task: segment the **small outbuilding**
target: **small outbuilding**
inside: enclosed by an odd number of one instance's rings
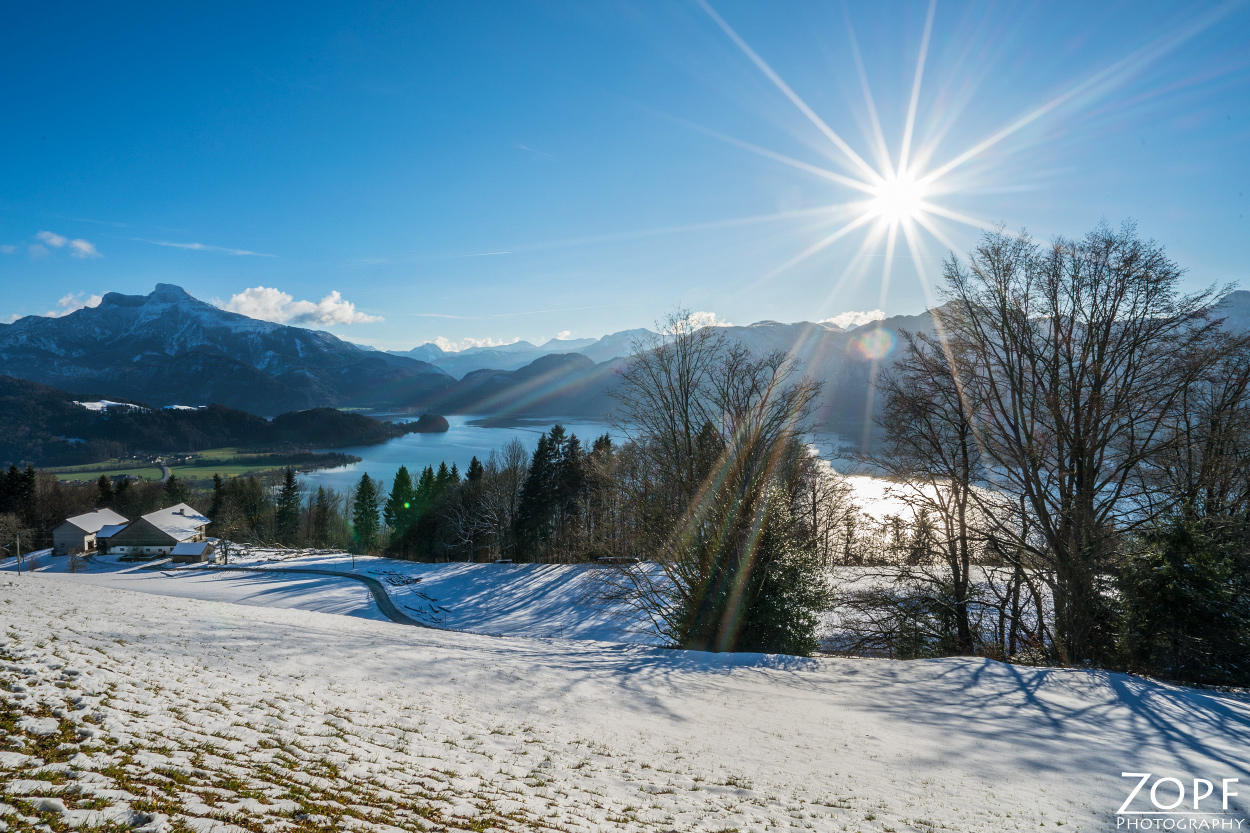
[[[171,560],[176,563],[199,563],[209,561],[213,554],[215,547],[214,541],[189,541],[176,544],[170,552]]]
[[[56,555],[64,555],[95,552],[102,532],[121,528],[128,523],[125,517],[109,509],[100,509],[93,512],[69,518],[53,529],[53,550]]]
[[[110,552],[122,555],[145,556],[169,555],[178,544],[205,542],[209,519],[185,503],[181,503],[142,516],[111,537],[108,546]]]

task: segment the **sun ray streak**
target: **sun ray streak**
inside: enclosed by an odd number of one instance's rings
[[[937,305],[927,271],[926,254],[919,240],[913,225],[906,222],[903,226],[904,239],[908,249],[912,256],[922,292],[925,298],[926,309],[932,309]],[[931,228],[927,225],[921,216],[915,218],[919,224],[932,232]]]
[[[875,189],[873,185],[785,155],[696,124],[678,119],[676,120],[704,134],[761,156],[866,193],[874,193]]]
[[[922,212],[919,212],[915,217],[916,222],[926,229],[929,233],[952,252],[955,252],[959,247],[931,220]]]
[[[911,145],[913,137],[920,92],[936,9],[936,0],[930,0],[914,76],[897,171],[901,176],[907,173]]]
[[[864,225],[874,218],[871,214],[863,213],[858,217],[820,240],[783,264],[765,275],[760,282],[771,280],[806,259],[819,252],[856,229]]]
[[[861,87],[863,92],[876,146],[878,161],[887,179],[894,175],[888,147],[872,93],[848,7],[844,3],[843,12],[851,51],[856,67]]]
[[[868,252],[876,246],[882,235],[882,229],[878,226],[866,234],[860,246],[848,263],[830,291],[831,298],[837,295],[852,279],[857,280],[866,271],[868,264]]]
[[[885,357],[874,352],[870,360],[869,379],[862,442],[865,448],[869,445],[873,413],[875,405],[876,382],[880,368],[880,362]],[[885,250],[885,256],[882,273],[880,299],[880,308],[884,308],[890,282],[894,253],[897,241],[898,221],[890,224]]]
[[[922,201],[917,204],[919,209],[971,226],[985,230],[991,230],[996,227],[987,221],[981,220],[926,201]]]
[[[706,0],[696,0],[701,7],[738,47],[793,104],[872,182],[882,181],[881,175],[864,160],[780,78],[777,74],[737,33],[711,6]]]
[[[926,184],[934,182],[1030,124],[1067,103],[1078,96],[1095,88],[1100,84],[1139,64],[1144,65],[1165,54],[1204,30],[1229,13],[1233,4],[1228,4],[1228,8],[1213,10],[1197,17],[1178,31],[1157,39],[1115,62],[1008,125],[949,161],[927,173],[922,181]]]

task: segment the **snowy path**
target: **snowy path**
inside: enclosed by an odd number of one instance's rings
[[[1015,667],[969,659],[905,662],[712,655],[589,641],[503,638],[413,628],[364,619],[131,593],[37,575],[0,578],[0,725],[12,728],[0,761],[1,805],[32,819],[36,807],[73,806],[94,795],[96,812],[125,812],[144,798],[150,831],[162,830],[160,815],[182,814],[194,830],[273,829],[451,829],[678,830],[959,831],[1114,830],[1114,812],[1129,792],[1122,771],[1242,781],[1232,811],[1244,818],[1250,778],[1250,704],[1239,697],[1172,688],[1112,673]]]
[[[411,618],[396,608],[382,583],[372,577],[346,572],[314,569],[292,568],[235,567],[215,565],[211,569],[215,571],[233,571],[257,573],[311,575],[341,578],[359,582],[365,585],[382,614],[394,623],[421,627],[434,627],[434,626]]]

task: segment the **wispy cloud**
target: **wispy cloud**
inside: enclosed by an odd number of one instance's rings
[[[883,310],[875,309],[868,311],[850,311],[841,313],[833,317],[821,320],[817,323],[830,324],[846,330],[886,318]]]
[[[558,159],[556,156],[552,154],[532,148],[524,144],[515,144],[515,148],[542,158],[554,161]]]
[[[93,308],[101,304],[102,296],[97,294],[88,295],[84,292],[68,293],[57,301],[57,308],[43,313],[43,317],[58,318],[63,317],[83,308]]]
[[[233,296],[224,304],[217,302],[218,307],[254,318],[286,324],[314,324],[324,326],[381,322],[383,318],[358,311],[353,303],[342,298],[340,291],[334,290],[319,301],[295,300],[292,295],[275,288],[259,286],[246,289]]]
[[[0,253],[5,254],[15,254],[18,250],[18,246],[13,245],[4,244],[6,245],[0,245]]]
[[[275,257],[277,255],[248,250],[210,245],[197,242],[184,242],[166,241],[143,238],[129,238],[135,241],[148,243],[153,245],[197,251],[215,252],[238,256]]]
[[[47,256],[55,249],[67,248],[71,257],[81,259],[98,258],[102,256],[93,244],[82,238],[72,239],[49,230],[41,230],[33,238],[39,242],[29,245],[28,251],[32,259],[37,259]]]

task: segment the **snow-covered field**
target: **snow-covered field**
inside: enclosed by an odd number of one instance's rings
[[[115,556],[95,555],[81,561],[79,571],[71,572],[70,558],[40,554],[34,560],[33,572],[83,584],[205,600],[343,614],[386,621],[364,585],[349,578],[295,572],[307,569],[371,578],[381,583],[393,603],[403,614],[434,627],[495,635],[553,637],[656,643],[657,639],[640,624],[596,604],[591,599],[596,568],[588,565],[498,564],[423,564],[387,558],[352,556],[342,553],[251,549],[231,554],[228,566],[250,568],[257,572],[224,572],[211,565],[138,564],[119,561]],[[0,562],[0,570],[14,571],[13,560]]]
[[[1249,784],[1250,704],[1238,697],[1177,689],[1109,673],[1011,667],[983,660],[894,661],[713,655],[586,640],[507,638],[424,629],[351,617],[128,592],[55,574],[0,575],[0,726],[5,734],[0,759],[0,820],[13,830],[89,824],[111,818],[148,830],[314,829],[813,830],[837,831],[1115,829],[1113,815],[1131,786],[1119,773],[1140,771],[1191,778],[1238,777]]]

